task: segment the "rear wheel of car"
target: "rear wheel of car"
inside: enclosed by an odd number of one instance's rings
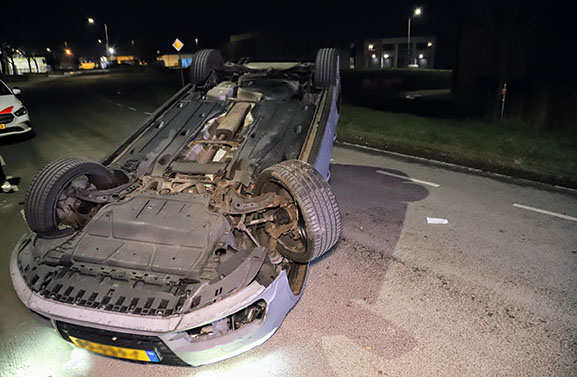
[[[340,86],[340,67],[338,51],[333,48],[322,48],[317,53],[315,63],[315,69],[314,78],[315,86],[319,88],[327,88],[332,85]]]
[[[25,203],[25,216],[30,229],[43,238],[52,238],[61,236],[81,227],[85,224],[98,208],[95,204],[81,200],[70,195],[72,190],[82,190],[86,191],[107,189],[116,186],[115,176],[101,164],[80,158],[70,157],[54,161],[43,168],[33,180],[27,193]]]
[[[256,192],[260,194],[272,192],[289,197],[298,208],[298,231],[281,235],[276,242],[276,248],[280,254],[293,261],[300,263],[306,263],[319,257],[328,251],[338,242],[341,232],[341,219],[336,199],[330,187],[317,170],[307,163],[299,160],[287,160],[265,169],[258,177],[256,183]]]
[[[215,70],[223,69],[223,60],[220,51],[212,49],[206,49],[204,50],[200,50],[193,56],[190,68],[190,80],[191,84],[196,85],[204,83]]]

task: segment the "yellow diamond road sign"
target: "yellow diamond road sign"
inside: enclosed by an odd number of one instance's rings
[[[184,43],[182,43],[178,38],[173,42],[172,46],[178,51],[180,51],[184,45]]]

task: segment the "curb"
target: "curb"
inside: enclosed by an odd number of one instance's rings
[[[577,189],[564,186],[556,185],[538,181],[515,177],[503,174],[451,163],[443,161],[416,156],[366,146],[342,141],[335,141],[335,145],[383,154],[394,158],[407,160],[411,162],[417,161],[425,164],[448,168],[454,171],[466,172],[481,176],[487,177],[520,185],[524,184],[551,191],[565,191],[573,194],[577,194]]]

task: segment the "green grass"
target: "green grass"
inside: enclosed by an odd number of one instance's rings
[[[531,133],[518,124],[504,122],[490,123],[479,121],[459,121],[385,112],[354,106],[343,106],[338,128],[338,140],[398,152],[455,163],[471,167],[554,184],[577,187],[577,141],[575,137],[571,138],[558,135]]]

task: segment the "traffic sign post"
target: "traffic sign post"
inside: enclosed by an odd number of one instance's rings
[[[181,77],[181,81],[183,88],[185,85],[183,71],[181,54],[180,52],[182,48],[184,45],[183,41],[182,43],[178,38],[176,38],[172,45],[177,51],[178,53],[178,60],[180,69]]]

